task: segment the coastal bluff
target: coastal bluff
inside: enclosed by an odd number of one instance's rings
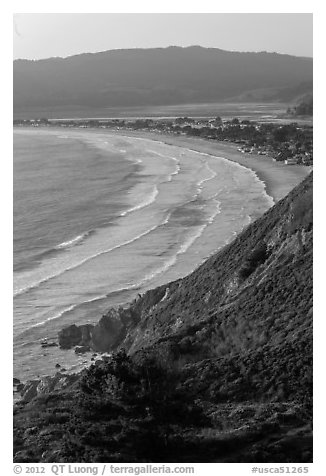
[[[109,310],[95,325],[70,326],[59,333],[60,347],[88,346],[92,351],[113,353],[111,357],[103,357],[73,377],[70,384],[59,375],[52,388],[50,381],[34,383],[36,390],[31,397],[16,404],[14,410],[14,462],[177,462],[312,462],[312,335],[313,181],[311,173],[307,178],[220,251],[213,255],[188,276],[147,292],[124,307]]]
[[[121,348],[127,349],[130,354],[152,345],[159,346],[171,339],[175,341],[189,337],[188,347],[192,342],[198,346],[198,338],[203,344],[204,336],[203,327],[209,326],[215,319],[214,330],[217,334],[230,333],[230,345],[235,345],[235,330],[242,321],[237,337],[242,347],[249,349],[256,344],[256,338],[261,343],[269,341],[267,337],[257,336],[258,328],[243,340],[241,327],[246,325],[245,309],[256,320],[251,320],[251,327],[259,324],[259,333],[263,327],[262,321],[265,317],[258,312],[263,311],[264,301],[275,303],[267,312],[273,315],[281,305],[281,320],[288,312],[291,316],[299,298],[298,285],[302,287],[303,295],[310,289],[298,280],[298,273],[291,274],[287,267],[298,259],[303,264],[302,254],[307,252],[312,242],[312,174],[286,197],[247,228],[231,243],[210,258],[190,275],[147,292],[124,307],[109,309],[96,325],[71,325],[61,330],[58,335],[59,345],[63,348],[70,348],[77,345],[88,345],[93,351],[108,352]],[[276,272],[280,269],[286,274],[283,281],[277,282]],[[225,344],[217,340],[216,353],[220,345],[223,356]],[[237,312],[237,317],[228,318],[233,312]],[[256,293],[263,299],[257,303]],[[296,325],[294,321],[286,324],[291,327]],[[183,349],[188,346],[181,344]],[[268,322],[273,322],[270,316]],[[202,329],[197,332],[197,327]]]

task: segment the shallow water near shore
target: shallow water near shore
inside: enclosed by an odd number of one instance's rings
[[[55,347],[45,349],[40,346],[43,339],[55,339],[60,328],[73,323],[97,322],[108,307],[124,304],[150,288],[187,275],[273,204],[264,187],[252,171],[226,159],[152,140],[116,135],[98,131],[18,130],[14,137],[14,376],[23,380],[54,373],[56,362],[68,369],[77,369],[91,357],[78,356],[72,351],[62,351]]]

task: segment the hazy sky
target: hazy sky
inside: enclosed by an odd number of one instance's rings
[[[14,15],[14,58],[40,59],[55,56],[65,57],[80,53],[102,51],[121,48],[136,48],[163,47],[173,45],[183,46],[198,45],[238,51],[266,51],[284,53],[299,56],[313,56],[312,14],[305,13],[166,13],[19,13]]]

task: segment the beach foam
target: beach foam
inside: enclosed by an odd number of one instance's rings
[[[86,232],[85,232],[65,242],[61,243],[54,248],[54,249],[59,250],[63,249],[79,244],[92,233],[96,232],[94,231],[96,230],[91,230]]]
[[[121,213],[120,216],[125,216],[135,211],[139,210],[152,204],[155,200],[158,195],[158,190],[157,185],[154,185],[152,192],[142,202]]]

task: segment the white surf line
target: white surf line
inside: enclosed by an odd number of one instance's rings
[[[275,205],[275,202],[273,197],[267,193],[266,187],[266,183],[264,180],[260,179],[256,171],[250,167],[249,166],[245,166],[235,161],[236,160],[229,159],[226,157],[219,156],[215,155],[205,152],[201,152],[194,149],[188,149],[188,150],[201,155],[205,155],[212,158],[222,160],[234,165],[236,167],[240,167],[240,168],[248,170],[255,176],[256,180],[260,182],[263,186],[263,190],[266,197],[267,197],[271,204],[271,206]]]
[[[172,160],[176,162],[176,167],[174,171],[169,174],[168,173],[168,177],[167,182],[171,182],[173,177],[173,176],[178,175],[181,169],[181,168],[180,160],[177,158],[176,157],[162,154],[160,152],[154,151],[150,149],[145,149],[148,150],[146,151],[156,155],[157,155],[166,159]]]
[[[42,326],[49,322],[53,320],[59,319],[61,317],[65,314],[85,304],[108,298],[107,297],[107,295],[101,295],[84,301],[79,303],[76,303],[64,309],[53,316],[49,317],[46,319],[29,327],[24,331],[22,332],[26,332],[29,329]]]
[[[41,284],[50,280],[58,277],[62,275],[66,272],[70,271],[79,267],[97,257],[111,252],[122,247],[132,243],[145,236],[149,234],[157,228],[166,224],[167,224],[170,217],[170,212],[163,222],[157,225],[152,226],[151,228],[147,230],[133,238],[106,250],[101,251],[95,254],[84,259],[78,263],[75,264],[62,270],[57,273],[50,275],[36,282],[29,286],[20,289],[14,292],[14,297],[18,296],[25,293],[32,289],[37,288]]]
[[[200,180],[197,184],[197,188],[198,194],[201,193],[202,189],[203,189],[203,185],[204,183],[213,179],[217,176],[217,172],[213,171],[209,166],[207,162],[206,162],[204,167],[208,169],[211,173],[211,176],[209,177],[204,178]]]
[[[158,269],[151,273],[146,275],[140,283],[141,285],[148,281],[152,280],[156,276],[165,272],[170,268],[176,264],[179,255],[184,254],[188,251],[190,247],[194,244],[197,239],[201,237],[204,231],[208,226],[212,224],[216,216],[221,213],[221,202],[217,200],[214,200],[218,203],[216,209],[208,219],[207,222],[200,226],[198,228],[197,232],[189,237],[180,247],[174,255]],[[207,259],[205,257],[204,261]]]
[[[118,216],[122,217],[127,215],[133,212],[147,207],[156,201],[156,197],[157,197],[159,193],[157,185],[155,184],[153,188],[153,190],[151,194],[146,200],[135,206],[119,214],[121,215]]]
[[[118,134],[124,137],[131,139],[135,139],[137,140],[157,143],[163,145],[167,145],[173,147],[177,147],[184,150],[196,153],[196,154],[205,155],[215,159],[220,159],[228,162],[234,164],[234,165],[251,171],[256,177],[263,185],[265,194],[268,198],[271,204],[271,206],[275,205],[275,201],[273,197],[267,193],[266,187],[266,183],[264,180],[260,179],[256,171],[250,167],[242,165],[234,160],[224,157],[216,155],[206,152],[202,152],[180,144],[170,144],[161,140],[155,139],[143,138],[134,136],[130,136],[122,134]]]
[[[87,231],[79,235],[72,239],[65,242],[63,242],[53,248],[53,250],[59,250],[67,248],[72,246],[82,241],[88,236],[91,234],[91,231]]]

